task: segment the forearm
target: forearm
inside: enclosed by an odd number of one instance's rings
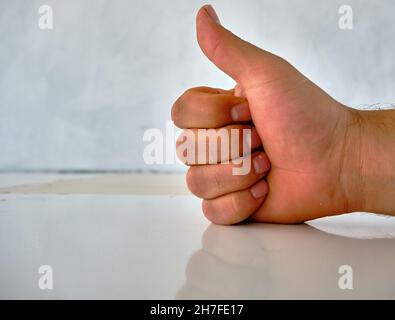
[[[360,150],[359,171],[362,185],[361,204],[361,211],[365,211],[393,215],[395,215],[395,110],[383,110],[381,111],[358,111],[358,115],[360,123],[358,130],[360,130]]]

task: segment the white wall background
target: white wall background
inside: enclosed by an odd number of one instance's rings
[[[169,120],[172,102],[188,87],[199,85],[231,87],[233,82],[213,67],[205,58],[198,47],[195,38],[195,14],[204,1],[194,0],[140,0],[0,0],[0,170],[81,169],[94,170],[149,170],[153,168],[144,164],[142,153],[145,144],[142,140],[143,131],[150,127],[165,128],[165,122]],[[220,0],[211,2],[219,13],[222,23],[240,36],[268,50],[283,56],[333,96],[347,105],[369,104],[379,102],[395,102],[395,22],[394,18],[395,4],[394,0],[350,0],[346,1],[326,0]],[[46,32],[38,28],[38,8],[45,3],[53,7],[54,14],[54,29]],[[354,30],[342,30],[338,29],[339,7],[343,4],[351,5],[354,12]],[[180,164],[154,167],[161,170],[183,170]]]

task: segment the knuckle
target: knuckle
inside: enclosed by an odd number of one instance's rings
[[[195,148],[196,142],[196,137],[194,131],[191,129],[184,129],[180,135],[177,139],[176,144],[176,153],[178,157],[181,162],[187,165],[192,165],[197,163],[197,157]]]
[[[176,126],[180,126],[179,127],[183,126],[184,119],[185,115],[185,107],[189,102],[191,98],[192,93],[192,89],[188,89],[175,101],[172,107],[171,113],[171,117]]]
[[[171,111],[171,118],[175,125],[178,126],[179,111],[178,108],[179,110],[178,99],[173,105]]]
[[[180,98],[176,100],[172,107],[171,114],[171,118],[175,125],[179,127],[181,127],[182,123],[182,109],[180,101]]]
[[[193,167],[190,167],[186,175],[186,180],[188,189],[196,196],[200,198],[204,198],[204,188],[202,188],[200,181],[200,174],[197,174],[196,171],[197,168]]]
[[[184,140],[179,138],[176,142],[176,154],[178,158],[183,164],[187,164],[186,160],[186,156],[185,151],[182,147],[184,142]]]
[[[181,150],[180,145],[181,144],[177,142],[176,145],[176,154],[179,161],[185,165],[188,165],[187,160],[187,158],[185,154],[185,151]]]
[[[210,221],[215,224],[221,224],[221,223],[218,219],[214,208],[213,203],[214,200],[204,199],[202,202],[202,211],[205,217]]]
[[[179,100],[180,104],[185,105],[191,104],[190,103],[193,98],[195,94],[194,89],[187,89],[179,98]]]

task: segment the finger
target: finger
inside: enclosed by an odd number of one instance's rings
[[[251,120],[248,103],[244,98],[235,96],[228,91],[204,87],[200,87],[187,90],[177,99],[172,108],[172,120],[177,127],[184,128],[218,128],[236,122],[242,122]]]
[[[241,163],[217,164],[209,165],[193,166],[189,168],[186,177],[188,187],[191,192],[198,197],[205,199],[213,199],[225,194],[249,188],[264,176],[270,168],[269,160],[264,152],[255,152],[253,155],[243,158]],[[237,174],[235,168],[242,169],[244,174]]]
[[[203,212],[207,218],[213,223],[226,225],[235,224],[243,221],[255,212],[263,202],[268,192],[268,186],[266,180],[261,180],[248,189],[227,194],[214,199],[204,200],[202,204]]]
[[[223,163],[228,161],[234,159],[251,154],[251,151],[261,146],[262,144],[256,129],[250,125],[231,125],[217,129],[185,129],[178,138],[176,144],[176,151],[179,158],[182,162],[188,165]]]

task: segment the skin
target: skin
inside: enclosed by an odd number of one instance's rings
[[[258,172],[253,166],[249,175],[232,175],[232,169],[237,164],[202,164],[188,163],[187,184],[192,193],[203,199],[202,207],[205,215],[210,221],[219,224],[234,224],[246,220],[276,223],[298,223],[321,217],[358,211],[367,211],[395,215],[395,178],[395,111],[360,111],[347,107],[336,101],[282,58],[256,47],[234,35],[220,24],[215,12],[211,6],[204,6],[199,11],[196,18],[198,42],[203,52],[217,67],[235,80],[238,85],[232,90],[203,87],[189,89],[173,104],[172,118],[176,126],[184,129],[213,128],[253,129],[252,142],[253,154],[247,157],[250,162],[257,157],[261,160]],[[232,117],[237,112],[238,118]],[[229,160],[236,157],[229,155]]]

